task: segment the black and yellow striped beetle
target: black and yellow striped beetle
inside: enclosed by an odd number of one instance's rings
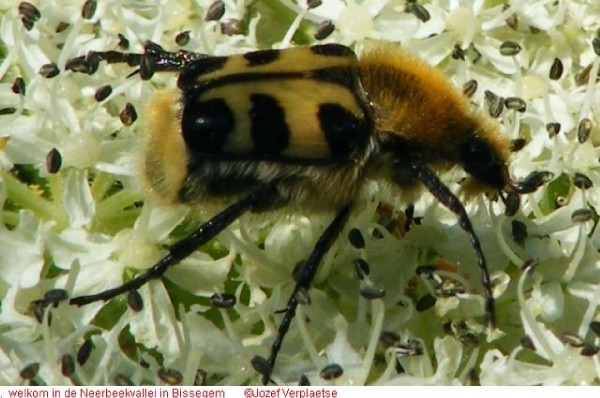
[[[245,212],[265,212],[286,206],[303,211],[328,211],[336,215],[315,245],[302,270],[287,305],[268,359],[256,357],[253,365],[262,373],[264,385],[268,383],[279,351],[298,305],[298,294],[309,289],[320,262],[345,226],[354,203],[366,181],[373,180],[391,181],[407,195],[415,195],[422,184],[445,206],[455,213],[475,252],[482,277],[487,321],[492,328],[495,324],[494,305],[486,262],[477,236],[462,203],[437,177],[433,170],[442,171],[461,166],[471,177],[470,189],[474,194],[495,189],[513,195],[534,191],[540,184],[540,178],[532,178],[516,184],[509,176],[506,165],[514,143],[499,133],[497,126],[489,117],[471,107],[466,98],[448,82],[440,72],[393,44],[376,44],[358,58],[350,48],[336,43],[280,50],[264,50],[223,57],[180,51],[173,54],[150,42],[142,54],[113,52],[93,52],[70,62],[71,69],[91,73],[102,60],[111,63],[129,63],[144,80],[161,71],[179,71],[177,87],[159,92],[150,102],[147,117],[147,135],[142,174],[151,190],[165,203],[197,205],[217,201],[228,206],[189,236],[169,248],[169,253],[148,271],[123,285],[97,294],[70,298],[70,304],[80,305],[103,300],[137,289],[186,257],[213,238]]]

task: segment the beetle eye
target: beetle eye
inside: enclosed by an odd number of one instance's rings
[[[495,163],[495,157],[491,149],[488,144],[483,141],[479,140],[472,140],[466,144],[463,153],[463,160],[468,170],[474,167],[489,167]]]
[[[501,189],[505,184],[503,171],[505,166],[500,162],[490,146],[485,142],[481,140],[471,140],[463,147],[462,158],[465,171],[480,181],[491,186]]]

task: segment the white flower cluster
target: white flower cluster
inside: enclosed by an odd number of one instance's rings
[[[556,384],[599,384],[600,276],[598,216],[600,177],[600,94],[597,83],[600,66],[600,3],[586,0],[484,2],[480,0],[405,1],[401,0],[336,0],[308,1],[281,0],[167,1],[71,0],[22,2],[0,1],[0,289],[0,385],[37,384],[255,384],[261,381],[250,360],[257,355],[267,356],[293,284],[292,268],[307,256],[332,216],[279,214],[266,222],[245,217],[172,269],[163,278],[139,288],[143,306],[136,297],[77,307],[62,303],[41,313],[31,304],[53,289],[65,289],[71,297],[104,291],[134,277],[165,255],[160,246],[173,243],[189,234],[197,222],[186,208],[161,208],[146,201],[137,182],[137,157],[143,130],[143,106],[157,88],[175,85],[175,74],[158,72],[149,82],[131,75],[132,66],[103,64],[91,75],[66,70],[67,61],[92,51],[141,52],[147,40],[169,48],[219,55],[319,42],[337,42],[360,49],[374,39],[399,42],[442,70],[460,87],[470,81],[478,82],[472,101],[495,113],[507,137],[526,139],[525,148],[514,154],[510,171],[517,181],[540,169],[551,173],[550,181],[534,193],[523,196],[517,216],[506,217],[501,202],[479,197],[466,206],[492,271],[499,329],[485,331],[479,272],[469,242],[455,218],[426,194],[416,205],[415,216],[419,222],[403,233],[404,203],[383,186],[370,185],[338,242],[325,257],[309,294],[311,304],[300,307],[284,343],[272,377],[277,384],[297,383],[303,374],[313,384],[365,385]],[[214,309],[208,299],[215,294],[234,294],[238,302],[230,309]],[[355,248],[346,237],[356,227],[365,241],[364,248]]]

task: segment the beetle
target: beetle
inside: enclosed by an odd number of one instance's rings
[[[394,44],[377,44],[358,57],[350,48],[337,44],[326,44],[280,50],[262,50],[230,56],[213,56],[185,51],[169,52],[154,43],[148,43],[143,53],[93,52],[69,61],[68,68],[92,74],[102,61],[139,67],[132,74],[148,80],[156,72],[170,71],[179,73],[177,87],[162,90],[150,100],[146,117],[147,135],[142,162],[142,177],[152,193],[164,204],[184,204],[197,207],[210,202],[222,203],[224,209],[187,237],[170,247],[167,255],[146,272],[121,286],[95,294],[71,298],[69,304],[80,305],[103,300],[137,289],[150,280],[161,277],[166,271],[210,240],[246,212],[265,213],[284,206],[300,212],[326,211],[335,214],[333,219],[317,241],[296,281],[268,359],[257,356],[253,362],[268,385],[279,352],[298,305],[298,294],[308,290],[322,259],[343,229],[365,182],[373,180],[392,182],[408,198],[415,198],[423,186],[442,204],[455,213],[475,252],[484,290],[486,319],[490,327],[495,327],[495,313],[489,273],[481,245],[462,202],[435,174],[459,166],[469,175],[468,189],[471,194],[495,191],[514,196],[535,191],[543,182],[537,175],[517,183],[510,178],[508,168],[513,142],[501,134],[495,122],[487,115],[471,107],[467,99],[436,69]]]

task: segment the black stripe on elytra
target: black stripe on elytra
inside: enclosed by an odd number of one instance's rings
[[[177,82],[178,88],[184,91],[194,86],[198,77],[218,70],[222,68],[229,58],[225,56],[223,57],[210,57],[196,60],[188,64],[181,72]]]
[[[355,163],[354,159],[349,158],[345,159],[334,159],[330,157],[318,158],[302,158],[279,154],[271,155],[253,152],[235,153],[221,152],[215,153],[203,153],[199,156],[192,157],[188,168],[189,171],[196,170],[203,167],[204,162],[239,162],[243,161],[258,162],[262,161],[287,165],[333,167],[339,167],[344,168],[351,164]]]
[[[338,159],[351,158],[354,153],[358,150],[364,150],[368,143],[370,132],[370,128],[369,123],[365,119],[359,118],[339,104],[331,103],[325,103],[320,105],[317,115],[326,140],[329,145],[330,152],[332,159]]]
[[[178,80],[178,86],[181,90],[186,91],[192,88],[197,83],[198,77],[221,69],[230,57],[226,56],[216,56],[197,59],[187,64],[180,74]],[[309,47],[313,54],[321,56],[346,57],[357,59],[355,54],[349,47],[333,43],[328,44],[318,45]],[[276,61],[280,56],[281,50],[262,50],[244,54],[243,56],[248,62],[248,66],[264,65]]]
[[[359,76],[356,69],[351,67],[337,67],[333,68],[327,68],[311,71],[307,73],[306,77],[317,80],[336,84],[346,88],[354,93],[358,90],[363,90],[362,86],[360,83]]]
[[[202,95],[206,91],[214,89],[223,86],[249,82],[255,82],[258,84],[262,81],[278,80],[309,79],[337,84],[354,92],[358,89],[362,90],[357,69],[346,66],[327,68],[297,72],[267,72],[247,73],[231,74],[212,79],[199,82],[194,80],[192,84],[182,88],[182,82],[177,85],[183,90],[186,100],[191,100]]]
[[[260,154],[271,155],[278,154],[289,145],[290,131],[285,119],[285,111],[275,98],[269,95],[261,94],[251,94],[250,97],[251,106],[249,110],[249,117],[251,121],[251,129],[250,133],[253,138],[255,146],[254,153]]]
[[[256,66],[268,64],[273,62],[279,58],[281,50],[260,50],[262,51],[257,51],[246,53],[243,56],[248,62],[247,66],[251,67]]]
[[[219,98],[199,102],[193,101],[185,103],[182,114],[181,129],[184,140],[188,149],[196,153],[211,153],[220,152],[222,147],[227,141],[229,135],[233,130],[235,126],[235,118],[232,111],[224,100]]]
[[[311,46],[310,49],[314,54],[319,55],[327,56],[344,57],[351,57],[356,58],[355,53],[349,48],[343,45],[333,43]]]

